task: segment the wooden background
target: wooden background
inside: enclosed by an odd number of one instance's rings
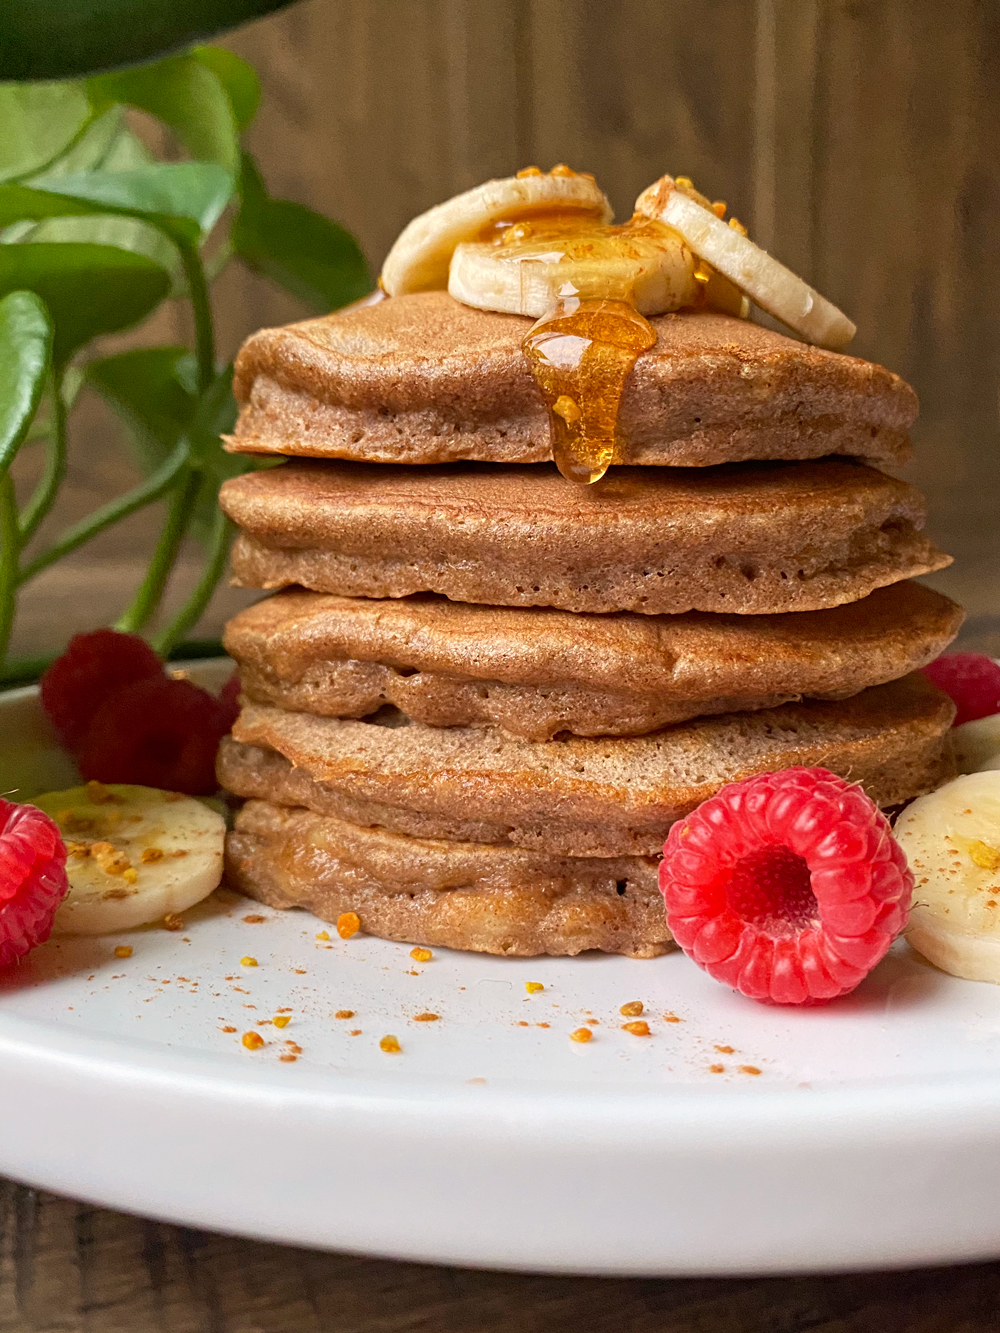
[[[309,203],[354,229],[376,269],[401,226],[415,213],[485,178],[562,160],[595,173],[623,217],[639,191],[665,170],[687,173],[712,197],[724,197],[760,241],[851,314],[860,329],[851,351],[881,361],[914,383],[922,399],[917,462],[907,475],[928,492],[933,532],[957,563],[932,581],[969,607],[968,641],[1000,650],[997,628],[1000,342],[1000,175],[1000,6],[992,0],[488,0],[307,0],[228,39],[262,74],[265,100],[250,137],[273,193]],[[125,578],[136,578],[155,527],[146,513],[33,584],[26,598],[14,650],[58,645],[68,631],[115,613]],[[130,481],[109,421],[92,405],[79,416],[70,490],[52,529]],[[233,265],[215,289],[223,352],[232,353],[250,330],[305,314],[295,302]],[[220,595],[201,628],[213,634],[238,598]],[[174,336],[170,315],[141,336]]]
[[[929,493],[934,532],[958,561],[934,581],[971,609],[968,642],[1000,650],[998,631],[1000,300],[1000,9],[995,0],[374,0],[308,0],[231,38],[229,42],[261,70],[266,97],[251,138],[273,192],[322,208],[355,230],[376,267],[400,227],[416,212],[491,175],[562,160],[595,173],[623,216],[637,193],[665,170],[687,173],[711,196],[725,198],[758,239],[850,313],[861,329],[853,350],[881,361],[914,382],[924,402],[913,478]],[[0,1333],[252,1333],[535,1330],[868,1333],[993,1333],[1000,1325],[1000,1267],[751,1282],[622,1282],[477,1274],[283,1250],[138,1221],[0,1183]],[[17,631],[20,651],[57,646],[69,631],[115,614],[125,580],[136,578],[154,526],[146,515],[31,587]],[[62,519],[74,516],[130,481],[107,420],[91,405],[81,414]],[[304,313],[289,299],[234,269],[216,290],[224,351],[231,352],[251,329]],[[235,597],[221,593],[201,627],[215,633]]]
[[[937,581],[980,616],[997,612],[1000,344],[1000,7],[992,0],[571,0],[310,0],[237,36],[231,44],[261,69],[267,96],[251,138],[274,190],[310,203],[352,227],[376,265],[411,215],[487,177],[560,161],[594,173],[624,218],[640,190],[666,170],[688,174],[713,198],[724,198],[759,241],[852,315],[860,331],[850,351],[882,362],[915,384],[922,401],[917,463],[907,474],[930,498],[933,528],[958,565]],[[261,322],[284,318],[287,307],[242,284],[230,298],[231,340]]]

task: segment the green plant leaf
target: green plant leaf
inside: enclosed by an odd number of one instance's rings
[[[189,53],[210,69],[223,85],[229,98],[239,130],[244,130],[254,118],[260,102],[261,88],[259,79],[253,67],[233,52],[219,46],[197,46]]]
[[[82,133],[93,113],[85,91],[80,85],[68,83],[21,84],[0,84],[0,125],[4,126],[0,139],[0,181],[26,176],[44,169]],[[2,47],[7,41],[7,15],[4,9],[0,22],[4,27]]]
[[[88,81],[88,90],[95,105],[102,108],[115,102],[126,103],[152,114],[170,127],[194,158],[220,165],[235,176],[239,169],[239,150],[237,122],[230,96],[220,80],[207,64],[191,54],[169,57],[154,64],[97,77]]]
[[[115,107],[100,115],[95,115],[87,124],[84,130],[56,157],[30,176],[20,178],[23,184],[31,184],[33,175],[55,176],[105,168],[119,142],[125,137],[133,138],[123,125],[124,108]],[[137,165],[137,161],[121,165]]]
[[[238,409],[232,391],[232,363],[220,372],[201,398],[192,423],[192,460],[197,464],[203,464],[210,460],[214,453],[223,453],[219,435],[230,432],[235,425]]]
[[[21,240],[25,243],[87,243],[117,247],[145,256],[168,271],[172,279],[171,297],[183,290],[183,274],[176,245],[159,229],[132,217],[103,214],[85,216],[57,217],[32,225],[30,231]]]
[[[190,162],[174,164],[154,163],[119,172],[92,172],[40,178],[31,186],[14,183],[0,185],[0,228],[21,220],[111,213],[143,220],[161,229],[180,245],[193,245],[214,226],[233,193],[233,180],[223,168],[211,163]]]
[[[185,347],[176,346],[138,349],[90,362],[86,368],[86,379],[113,407],[128,427],[139,467],[147,475],[159,467],[192,421],[197,405],[197,367],[195,358]]]
[[[159,265],[138,254],[113,247],[82,243],[0,245],[0,297],[19,288],[35,292],[47,306],[55,328],[53,358],[57,366],[63,365],[80,346],[97,335],[121,330],[139,322],[166,296],[171,281],[168,273]]]
[[[3,0],[3,40],[0,44],[0,78],[21,80],[71,78],[146,61],[284,7],[292,0]]]
[[[131,217],[96,214],[92,216],[59,217],[38,223],[17,224],[3,235],[4,240],[29,240],[33,242],[71,241],[113,245],[145,255],[171,272],[173,282],[170,295],[174,297],[185,295],[185,284],[175,244],[154,226]],[[83,160],[83,153],[92,132],[88,131],[80,145],[58,161],[46,175],[46,179],[55,174],[72,174],[79,169],[98,168],[108,171],[123,171],[152,162],[150,154],[138,138],[122,125],[123,108],[116,107],[94,122],[94,131],[109,119],[113,132],[109,140],[107,134],[100,160]],[[90,157],[96,157],[99,144],[93,144]]]
[[[31,291],[18,290],[8,293],[0,302],[0,473],[5,473],[27,435],[39,405],[50,363],[52,347],[52,327],[48,312],[39,297]]]
[[[318,311],[332,310],[360,298],[372,290],[373,283],[367,263],[355,239],[342,227],[305,206],[290,201],[270,199],[252,156],[244,153],[241,177],[241,208],[232,233],[234,252],[254,271],[261,273]]]
[[[80,170],[101,169],[107,171],[122,171],[148,164],[157,160],[143,142],[123,123],[125,111],[123,107],[117,106],[105,114],[119,118],[119,130],[101,161],[90,164],[81,164]],[[71,169],[67,168],[66,174],[71,174]]]
[[[197,367],[195,358],[185,347],[159,347],[132,351],[89,363],[86,371],[87,381],[110,403],[129,428],[139,468],[147,475],[158,469],[184,434],[190,440],[191,464],[203,474],[190,521],[192,535],[205,542],[211,530],[220,481],[270,461],[225,453],[219,436],[233,429],[238,411],[231,389],[232,365],[222,370],[199,400],[197,389]]]

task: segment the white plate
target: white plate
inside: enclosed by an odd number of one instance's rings
[[[277,913],[240,899],[208,904],[189,914],[184,934],[151,929],[109,939],[52,942],[0,980],[0,1172],[35,1185],[164,1219],[277,1240],[410,1259],[549,1271],[621,1274],[721,1274],[879,1267],[1000,1255],[1000,987],[954,981],[919,961],[901,944],[854,995],[829,1007],[794,1011],[756,1005],[714,983],[679,954],[648,962],[609,958],[510,960],[436,950],[430,963],[416,963],[405,946],[365,938],[316,940],[323,926],[305,913]],[[0,697],[4,741],[3,788],[68,785],[74,777],[40,716],[34,690]],[[654,1035],[646,1040],[621,1031],[620,1005],[641,998]],[[589,1044],[572,1043],[568,1034],[591,1018],[599,1020]],[[254,1028],[268,1041],[257,1053],[243,1049],[239,1037]],[[255,1025],[283,1009],[292,1011],[287,1029]],[[378,1040],[396,1034],[403,1053],[384,1054]],[[219,680],[220,665],[193,668],[195,678]],[[135,952],[126,962],[114,958],[114,945],[128,942]],[[528,996],[525,981],[542,981],[545,990]]]

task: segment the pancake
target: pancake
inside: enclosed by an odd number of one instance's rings
[[[790,703],[779,708],[699,719],[639,738],[572,738],[534,743],[488,728],[431,728],[392,711],[373,722],[324,718],[253,704],[245,706],[217,759],[220,784],[237,796],[262,799],[412,836],[514,845],[564,856],[658,855],[670,825],[728,782],[794,765],[823,766],[862,785],[880,805],[893,805],[935,788],[953,771],[946,741],[955,706],[919,672],[841,701]]]
[[[519,345],[533,320],[469,308],[442,292],[425,292],[257,333],[245,343],[236,361],[234,391],[242,410],[230,447],[234,450],[379,462],[434,464],[464,459],[528,464],[551,459],[548,424],[541,396]],[[619,419],[620,461],[627,464],[697,466],[757,459],[808,459],[836,453],[860,456],[885,465],[899,465],[911,456],[907,432],[917,415],[917,395],[898,377],[870,362],[809,346],[746,321],[711,312],[685,312],[652,318],[659,342],[638,361],[625,386]]]
[[[634,611],[644,614],[678,614],[692,610],[763,614],[819,609],[857,600],[879,587],[944,567],[951,562],[922,533],[926,503],[913,486],[851,461],[830,459],[801,463],[732,465],[706,469],[618,468],[589,488],[565,481],[551,464],[522,467],[470,464],[423,468],[301,461],[229,479],[219,492],[222,508],[243,529],[231,557],[236,584],[274,589],[293,584],[347,596],[398,597],[429,590],[457,601],[494,605],[547,606],[578,612]]]
[[[573,955],[593,949],[639,958],[658,957],[671,943],[657,881],[657,860],[645,857],[565,858],[513,847],[423,839],[360,827],[301,808],[291,809],[263,801],[250,801],[237,813],[234,831],[227,836],[226,872],[229,885],[275,908],[302,907],[331,922],[343,912],[356,912],[366,933],[393,940],[506,955]]]
[[[906,580],[834,609],[774,616],[724,616],[693,612],[682,616],[576,615],[558,610],[482,607],[425,597],[390,600],[352,599],[300,590],[281,593],[243,611],[225,627],[224,647],[239,665],[243,696],[251,701],[324,716],[359,718],[392,704],[410,718],[434,726],[497,725],[515,735],[543,741],[565,730],[581,736],[642,734],[701,715],[772,707],[804,696],[835,700],[906,674],[937,657],[955,637],[964,614],[948,597]]]

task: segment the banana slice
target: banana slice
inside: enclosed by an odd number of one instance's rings
[[[674,179],[666,175],[642,192],[636,202],[636,212],[672,227],[682,236],[695,253],[731,281],[753,301],[812,344],[836,350],[846,345],[856,333],[856,326],[835,306],[745,236],[741,230],[725,222],[693,192],[679,186]]]
[[[448,287],[449,265],[457,244],[482,240],[511,224],[527,220],[540,221],[567,214],[606,223],[614,216],[609,202],[591,175],[575,173],[561,164],[545,174],[532,167],[516,176],[488,181],[431,209],[412,220],[399,235],[385,261],[379,283],[390,296],[429,290],[442,290]]]
[[[698,262],[691,250],[676,232],[658,222],[643,220],[620,227],[594,226],[536,227],[529,223],[512,227],[498,243],[463,243],[454,248],[448,284],[449,293],[461,302],[481,308],[538,317],[547,314],[561,297],[577,297],[581,300],[609,299],[628,302],[642,315],[655,315],[699,303],[702,298],[696,273]]]
[[[221,815],[195,798],[135,785],[108,785],[92,782],[82,787],[46,794],[31,802],[51,815],[59,825],[68,848],[67,869],[70,889],[55,918],[55,935],[97,935],[120,932],[182,912],[211,894],[222,878],[225,823]]]
[[[959,773],[970,773],[987,770],[1000,769],[1000,713],[968,722],[953,729],[952,737]]]
[[[916,882],[907,935],[910,944],[942,970],[967,979],[1000,982],[1000,770],[964,775],[910,804],[897,821],[893,832],[904,850]]]

